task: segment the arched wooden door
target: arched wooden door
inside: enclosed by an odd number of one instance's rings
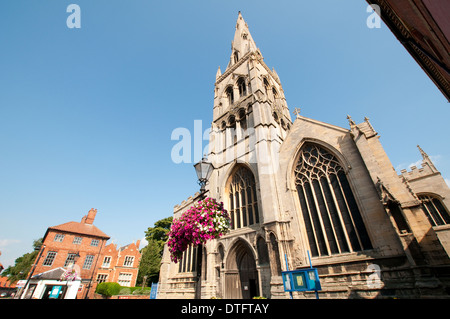
[[[246,251],[242,256],[240,261],[238,264],[239,273],[241,286],[242,296],[243,299],[250,299],[257,295],[258,285],[256,265],[254,258]]]
[[[258,295],[259,291],[258,276],[255,259],[252,253],[246,244],[239,240],[231,251],[227,261],[227,268],[225,272],[225,298],[230,299],[250,299]]]

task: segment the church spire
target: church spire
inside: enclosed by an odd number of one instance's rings
[[[216,73],[216,81],[222,74],[220,67],[219,65],[217,72]]]
[[[244,55],[251,51],[257,51],[256,45],[249,31],[248,25],[243,18],[241,12],[239,11],[235,29],[235,33],[234,38],[232,42],[232,51],[230,59],[230,65],[237,63]]]
[[[427,153],[418,145],[417,146],[421,154],[423,159],[422,164],[423,165],[428,165],[432,170],[433,171],[437,171],[437,170]]]

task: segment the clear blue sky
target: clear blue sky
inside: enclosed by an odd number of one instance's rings
[[[175,164],[171,158],[171,149],[178,142],[171,140],[172,131],[182,126],[193,132],[194,120],[202,120],[204,131],[212,121],[213,87],[218,66],[224,71],[228,62],[238,11],[242,12],[253,38],[270,68],[274,67],[280,77],[291,112],[298,106],[304,116],[348,128],[347,113],[359,124],[367,116],[381,137],[381,141],[395,168],[399,170],[421,159],[417,143],[430,155],[446,180],[450,180],[449,120],[450,106],[440,92],[384,24],[378,29],[367,28],[367,3],[363,0],[284,1],[252,0],[241,1],[179,0],[158,1],[148,0],[119,1],[113,0],[7,0],[0,3],[0,249],[0,262],[6,267],[14,264],[15,259],[32,250],[32,242],[44,235],[47,227],[80,220],[92,208],[98,209],[95,225],[121,245],[143,238],[145,230],[158,220],[172,215],[173,207],[198,190],[193,163]],[[68,29],[66,7],[73,2],[81,7],[81,29]]]

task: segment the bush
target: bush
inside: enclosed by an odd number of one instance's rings
[[[131,289],[129,288],[121,288],[120,293],[119,291],[119,295],[130,295],[131,293]]]
[[[121,289],[121,287],[118,283],[110,282],[105,282],[98,284],[95,292],[103,295],[106,296],[118,295]]]

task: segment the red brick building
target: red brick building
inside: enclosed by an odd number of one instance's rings
[[[102,253],[96,277],[96,283],[105,282],[116,282],[125,287],[135,287],[141,258],[139,250],[140,241],[118,248],[116,244],[111,243],[105,247]]]
[[[69,222],[48,228],[44,236],[41,257],[37,262],[33,275],[47,272],[60,267],[65,268],[75,261],[75,268],[79,270],[79,277],[81,277],[81,285],[77,294],[77,299],[88,298],[94,291],[93,283],[95,279],[95,274],[101,260],[101,256],[105,247],[107,241],[110,237],[93,225],[97,210],[92,208],[85,217],[82,218],[81,222]],[[33,289],[31,281],[29,290]]]

